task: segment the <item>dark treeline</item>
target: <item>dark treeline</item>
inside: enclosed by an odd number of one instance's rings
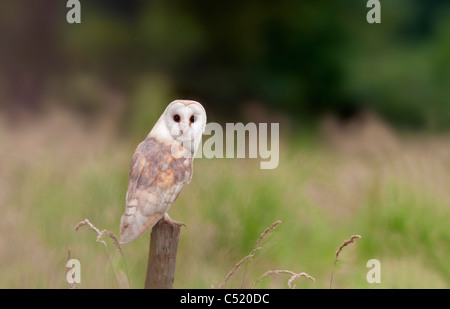
[[[315,119],[322,114],[331,112],[346,116],[367,108],[376,111],[396,125],[418,128],[439,129],[448,128],[450,121],[450,7],[447,0],[403,1],[399,0],[381,1],[381,24],[369,24],[366,20],[367,9],[365,0],[324,1],[263,1],[259,0],[239,1],[138,1],[100,0],[82,1],[82,24],[70,25],[65,20],[67,9],[64,1],[44,0],[34,3],[27,1],[1,2],[0,7],[0,77],[1,105],[12,111],[24,109],[40,110],[46,91],[53,91],[88,113],[108,105],[93,96],[77,94],[96,90],[72,87],[81,73],[111,86],[124,94],[130,107],[135,100],[137,84],[150,80],[169,85],[171,95],[205,101],[219,114],[226,116],[235,115],[243,102],[256,102],[302,120]],[[149,91],[156,91],[161,87],[149,85]]]

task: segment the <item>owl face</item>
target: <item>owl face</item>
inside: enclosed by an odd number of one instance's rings
[[[183,145],[184,148],[189,149],[192,154],[195,154],[201,141],[202,135],[205,129],[206,123],[206,114],[202,105],[198,102],[186,100],[177,100],[170,103],[155,126],[157,128],[154,133],[158,135],[157,137],[163,140],[167,143],[171,143],[175,141]]]

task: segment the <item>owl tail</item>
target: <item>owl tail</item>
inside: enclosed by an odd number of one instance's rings
[[[123,244],[131,242],[139,238],[148,231],[163,217],[163,213],[156,213],[149,217],[143,216],[139,211],[133,214],[129,214],[125,212],[121,219],[120,230],[120,244]]]

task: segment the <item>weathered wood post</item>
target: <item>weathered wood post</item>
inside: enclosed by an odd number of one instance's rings
[[[162,219],[152,228],[150,240],[150,245],[147,270],[145,284],[145,289],[172,289],[174,280],[176,259],[180,229],[179,225],[169,223]]]

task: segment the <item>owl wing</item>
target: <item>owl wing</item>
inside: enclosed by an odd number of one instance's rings
[[[129,176],[129,181],[126,198],[126,205],[125,212],[121,218],[120,235],[120,242],[125,243],[130,242],[138,238],[153,227],[163,216],[169,209],[179,194],[184,184],[189,181],[192,175],[192,159],[183,157],[179,158],[175,158],[171,152],[171,146],[157,141],[155,138],[148,138],[138,145],[138,147],[132,159]]]

